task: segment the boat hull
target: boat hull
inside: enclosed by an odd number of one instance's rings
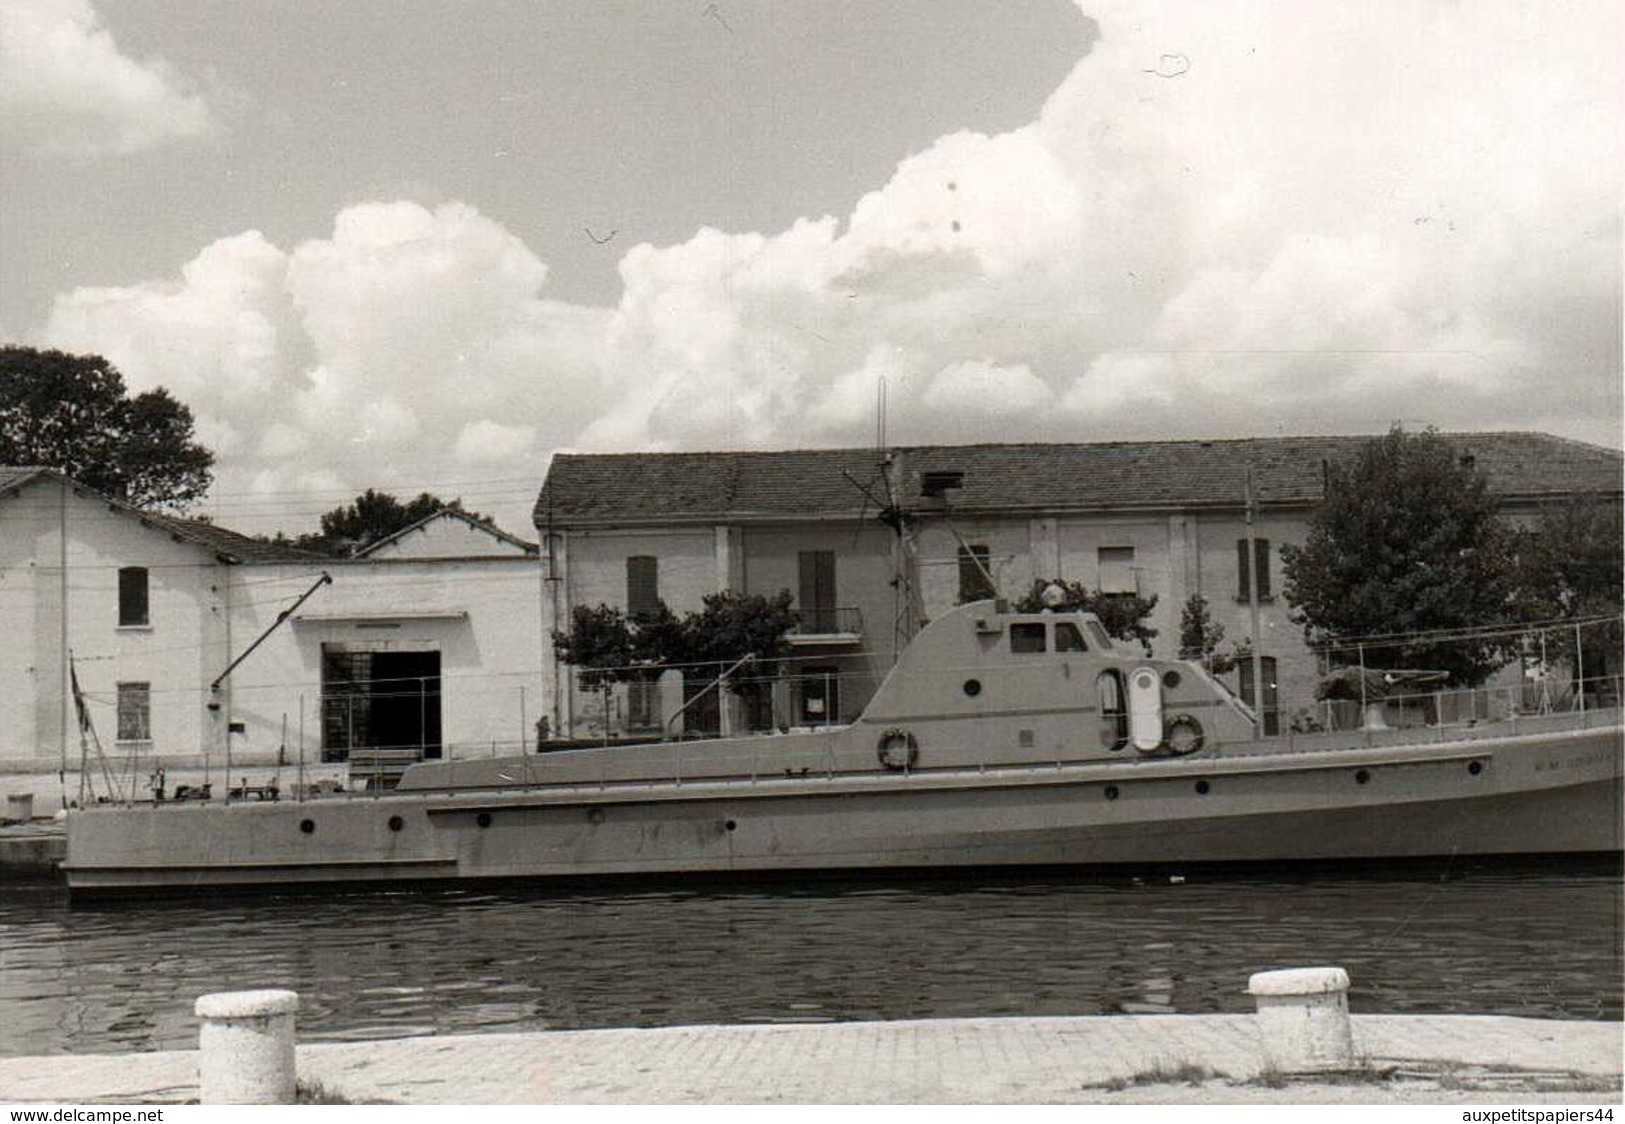
[[[428,792],[305,802],[88,809],[71,817],[65,874],[74,895],[509,879],[1008,867],[1118,867],[1617,852],[1621,850],[1621,731],[1611,728],[1432,745],[989,769]]]

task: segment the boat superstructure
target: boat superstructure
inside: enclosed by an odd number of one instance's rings
[[[1260,739],[1252,712],[1197,663],[1153,658],[1109,638],[1095,616],[1068,612],[1011,613],[989,600],[959,607],[927,625],[902,654],[860,717],[849,726],[812,731],[571,750],[538,755],[422,763],[408,768],[395,791],[303,800],[161,803],[90,807],[70,814],[66,875],[75,893],[513,878],[1061,865],[1100,866],[1620,851],[1622,725],[1618,708],[1382,732],[1365,730]]]

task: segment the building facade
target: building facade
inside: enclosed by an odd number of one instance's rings
[[[1249,440],[911,447],[895,449],[675,454],[557,455],[534,511],[545,574],[544,614],[550,629],[566,629],[572,606],[604,604],[633,610],[659,599],[679,613],[698,609],[705,594],[727,589],[770,595],[789,589],[799,616],[789,668],[769,714],[744,714],[736,700],[732,724],[798,726],[850,720],[859,713],[900,648],[923,621],[964,600],[987,595],[1017,600],[1042,581],[1079,582],[1091,589],[1157,598],[1150,620],[1157,656],[1177,655],[1181,612],[1189,597],[1200,595],[1232,644],[1258,640],[1267,730],[1274,733],[1314,701],[1324,662],[1308,649],[1282,595],[1281,546],[1302,543],[1330,463],[1352,460],[1369,437],[1293,437]],[[1578,492],[1620,496],[1621,456],[1616,452],[1537,433],[1445,435],[1483,473],[1507,518],[1524,520]],[[690,726],[670,720],[684,693],[667,682],[656,698],[639,686],[586,694],[549,652],[545,686],[554,728],[584,737]],[[1228,677],[1243,698],[1255,697],[1250,659]],[[1256,570],[1257,611],[1248,594]]]
[[[210,524],[140,511],[43,469],[0,469],[0,627],[11,641],[0,663],[0,767],[76,767],[97,743],[108,761],[153,765],[346,761],[382,751],[397,758],[486,755],[533,746],[541,705],[543,638],[540,571],[534,548],[492,529],[473,532],[460,520],[410,533],[372,557],[336,560],[241,536]],[[81,730],[74,683],[91,722]]]

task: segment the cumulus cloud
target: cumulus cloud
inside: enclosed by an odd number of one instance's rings
[[[510,461],[515,475],[538,475],[547,450],[769,447],[870,442],[883,383],[892,441],[1248,435],[1267,432],[1380,431],[1395,417],[1452,428],[1539,427],[1618,444],[1620,348],[1618,11],[1608,0],[1544,7],[1492,0],[1464,7],[1387,2],[1357,15],[1333,4],[1282,18],[1276,5],[1083,0],[1102,35],[1029,124],[1000,135],[955,132],[908,156],[843,216],[808,216],[775,233],[701,230],[679,245],[631,247],[619,263],[623,294],[612,308],[546,300],[547,267],[518,238],[468,204],[366,203],[339,213],[331,235],[282,251],[252,232],[208,246],[173,282],[64,294],[47,333],[56,344],[104,351],[141,379],[164,379],[223,435],[244,477],[269,490],[320,479],[352,487],[457,477],[460,466]]]
[[[7,137],[27,147],[58,155],[79,157],[137,152],[211,132],[218,125],[207,103],[188,81],[160,58],[138,61],[122,54],[89,0],[10,0],[0,7],[0,121]]]

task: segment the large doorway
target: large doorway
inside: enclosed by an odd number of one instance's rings
[[[369,650],[341,644],[323,644],[322,652],[323,761],[347,762],[353,749],[414,750],[421,759],[443,756],[440,651]]]

